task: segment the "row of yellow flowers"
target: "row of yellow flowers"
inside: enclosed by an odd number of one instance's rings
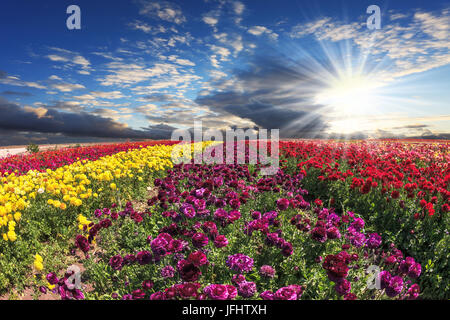
[[[54,170],[47,170],[43,172],[31,171],[24,175],[18,176],[12,174],[1,178],[0,191],[0,231],[4,241],[13,241],[17,240],[16,228],[22,216],[22,212],[31,205],[39,198],[46,199],[48,205],[61,210],[65,210],[70,207],[78,207],[93,198],[98,198],[105,188],[116,189],[119,182],[124,178],[135,178],[141,182],[145,172],[152,171],[164,170],[173,166],[172,159],[172,151],[181,157],[182,150],[172,150],[176,145],[171,146],[163,145],[157,145],[120,153],[101,158],[95,161],[82,160]],[[203,149],[214,142],[199,143]],[[191,144],[191,152],[195,149],[197,144]]]

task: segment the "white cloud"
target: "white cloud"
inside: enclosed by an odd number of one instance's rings
[[[179,56],[173,55],[172,55],[168,57],[168,60],[180,65],[187,66],[195,66],[195,63],[187,59],[181,59],[177,57]]]
[[[259,36],[263,34],[266,34],[271,38],[275,40],[278,38],[278,34],[277,34],[271,30],[266,27],[262,26],[253,26],[246,31],[252,35]]]
[[[392,14],[394,22],[384,24],[381,30],[375,32],[366,28],[364,23],[356,23],[347,24],[334,20],[329,17],[324,17],[305,24],[300,24],[292,28],[291,37],[300,38],[312,35],[320,41],[327,40],[333,42],[344,40],[353,42],[361,50],[363,54],[373,56],[372,61],[378,60],[384,63],[390,63],[389,67],[381,68],[375,72],[385,81],[389,81],[395,78],[422,72],[445,65],[450,64],[450,26],[448,22],[448,8],[439,13],[421,12],[416,12],[412,18],[406,23],[398,24],[396,20],[405,18],[403,14]]]
[[[51,80],[60,80],[61,82],[62,78],[60,78],[60,77],[56,75],[53,75],[48,78]]]
[[[52,84],[51,87],[58,90],[62,92],[70,92],[74,90],[83,89],[85,88],[85,86],[80,84],[62,83],[54,83],[56,84]]]
[[[234,11],[237,15],[241,15],[243,12],[245,8],[245,5],[242,3],[238,1],[237,1],[233,3],[233,7]]]
[[[211,26],[215,26],[218,22],[218,19],[210,16],[204,16],[202,20],[203,20],[203,22]]]
[[[177,68],[175,65],[166,63],[156,63],[152,68],[147,68],[141,65],[135,64],[129,64],[118,62],[112,62],[108,64],[108,68],[111,73],[105,77],[97,79],[101,84],[105,86],[118,85],[127,85],[140,82],[158,76],[167,74],[174,75],[178,74]]]
[[[0,83],[10,85],[24,87],[28,87],[40,89],[46,89],[46,87],[42,85],[37,82],[33,82],[25,81],[21,80],[20,77],[16,76],[8,76],[5,78],[0,78]]]
[[[129,26],[136,30],[140,30],[144,32],[145,33],[150,33],[152,30],[152,26],[148,25],[148,24],[138,20],[137,21],[130,23],[129,22]]]
[[[219,55],[221,56],[220,60],[222,61],[226,61],[228,60],[227,57],[231,54],[230,52],[227,48],[215,45],[210,45],[211,50],[217,55]]]
[[[163,1],[156,2],[154,1],[141,1],[141,8],[139,12],[142,16],[143,15],[154,18],[158,18],[162,20],[175,23],[180,24],[186,21],[186,19],[183,14],[180,8],[175,4],[169,2]]]
[[[441,16],[435,16],[430,13],[422,12],[418,12],[414,15],[414,19],[420,22],[423,31],[432,37],[442,40],[450,40],[450,25],[449,10],[443,10]]]
[[[85,58],[77,53],[64,49],[53,47],[49,48],[56,53],[45,56],[50,60],[56,62],[61,62],[65,63],[65,66],[70,68],[73,67],[77,67],[81,66],[81,70],[78,70],[78,73],[86,75],[89,75],[91,70],[90,62]]]

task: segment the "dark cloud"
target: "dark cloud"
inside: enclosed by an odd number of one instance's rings
[[[94,137],[72,137],[57,133],[24,132],[7,130],[0,130],[0,146],[27,145],[31,143],[40,144],[66,144],[89,143],[96,143],[117,142],[129,140],[129,139],[96,138]]]
[[[422,129],[427,128],[430,126],[428,125],[421,124],[418,124],[414,125],[408,125],[397,127],[392,128],[394,129]]]
[[[291,138],[317,137],[323,135],[328,126],[325,120],[318,112],[322,107],[311,103],[311,99],[323,86],[320,80],[315,78],[313,73],[309,66],[305,65],[300,62],[282,58],[260,58],[251,63],[249,69],[242,71],[235,71],[234,75],[237,80],[237,86],[243,90],[232,90],[221,92],[215,92],[207,96],[197,97],[196,104],[209,107],[211,111],[226,115],[232,115],[252,121],[257,127],[267,129],[280,129],[280,137]]]
[[[177,128],[164,124],[160,124],[156,125],[150,126],[146,128],[141,128],[145,131],[151,133],[152,139],[161,139],[165,140],[170,139],[173,131],[177,129]]]
[[[4,71],[0,70],[0,79],[6,78],[7,77],[7,73]]]
[[[32,94],[27,92],[23,92],[9,91],[4,91],[0,93],[0,95],[9,96],[18,96],[27,97],[32,96]]]
[[[172,101],[174,97],[173,95],[163,94],[154,94],[150,95],[147,95],[142,98],[150,102],[159,102]]]
[[[144,130],[135,130],[127,127],[126,125],[116,122],[109,118],[102,117],[84,112],[77,113],[67,112],[62,112],[50,108],[47,109],[43,107],[37,108],[25,108],[0,98],[0,129],[3,133],[8,132],[9,135],[24,136],[24,132],[36,139],[41,137],[37,134],[59,134],[66,137],[87,137],[100,138],[123,139],[157,139],[167,136],[167,132],[163,136],[163,129],[169,132],[169,127],[150,127]],[[41,136],[45,139],[45,135]]]

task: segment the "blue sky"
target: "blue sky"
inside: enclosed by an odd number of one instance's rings
[[[50,143],[101,139],[144,138],[168,138],[174,129],[192,127],[195,120],[201,120],[204,127],[224,129],[237,127],[279,129],[282,137],[448,137],[450,125],[450,29],[450,1],[238,1],[216,0],[162,1],[37,1],[4,0],[0,17],[0,144]],[[74,3],[81,8],[81,30],[68,30],[66,26],[66,8]],[[374,4],[381,8],[381,30],[367,29],[367,7]]]

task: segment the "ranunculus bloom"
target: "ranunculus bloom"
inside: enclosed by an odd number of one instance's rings
[[[149,280],[145,280],[144,282],[143,280],[142,287],[145,290],[150,290],[153,286],[154,285],[153,281]]]
[[[260,295],[260,297],[264,300],[274,300],[274,293],[270,291],[267,290],[267,291],[262,292]]]
[[[276,203],[278,209],[282,211],[287,210],[289,206],[289,200],[285,198],[280,198],[282,199],[278,199]]]
[[[165,267],[161,269],[161,276],[164,278],[172,278],[174,275],[175,271],[173,267],[171,266],[165,266]]]
[[[109,264],[114,270],[121,270],[122,268],[123,259],[122,258],[120,255],[115,255],[117,256],[114,256],[110,259]]]
[[[298,295],[296,290],[292,287],[282,287],[275,292],[274,296],[274,300],[296,300],[298,299]]]
[[[268,265],[264,265],[260,268],[259,273],[262,277],[273,278],[275,274],[275,270],[270,266]]]
[[[58,279],[55,273],[51,272],[52,273],[48,273],[46,277],[47,281],[52,285],[54,285],[58,283]]]
[[[343,279],[335,284],[335,289],[338,294],[342,296],[343,295],[345,295],[350,292],[351,288],[351,283],[347,279]]]
[[[145,292],[143,291],[144,290],[138,289],[134,291],[133,290],[132,295],[133,299],[137,300],[138,299],[143,299],[145,296]]]
[[[369,235],[369,238],[368,238],[366,243],[367,247],[374,249],[374,248],[378,248],[381,244],[382,240],[381,235],[380,237],[377,233],[373,233]]]
[[[224,247],[228,245],[228,241],[226,237],[223,235],[219,235],[214,239],[214,243],[215,247],[220,248]]]
[[[191,262],[197,267],[207,264],[208,264],[208,260],[206,256],[203,252],[199,251],[197,251],[189,254],[188,259],[189,262]]]
[[[196,248],[200,248],[205,246],[207,245],[209,241],[207,236],[205,234],[201,233],[195,233],[192,237],[192,243]]]
[[[245,298],[249,298],[253,297],[256,292],[256,283],[247,281],[243,281],[245,282],[241,282],[238,287],[238,291],[239,295]]]
[[[204,292],[207,294],[210,299],[217,300],[226,300],[228,297],[228,289],[226,285],[218,284],[211,284],[204,288]]]
[[[226,263],[229,268],[235,271],[240,272],[249,272],[252,270],[254,261],[253,259],[243,254],[238,253],[238,254],[231,255],[227,257]]]
[[[145,250],[146,251],[140,251],[136,256],[136,258],[139,264],[142,265],[148,264],[151,262],[152,258],[152,256],[150,252]]]
[[[394,297],[398,295],[403,289],[403,280],[400,276],[396,276],[391,279],[391,280],[388,287],[385,290],[386,294],[390,297]]]
[[[192,263],[186,260],[180,260],[177,264],[177,268],[180,275],[183,280],[189,282],[197,281],[200,275],[202,274],[199,268],[197,267]]]

